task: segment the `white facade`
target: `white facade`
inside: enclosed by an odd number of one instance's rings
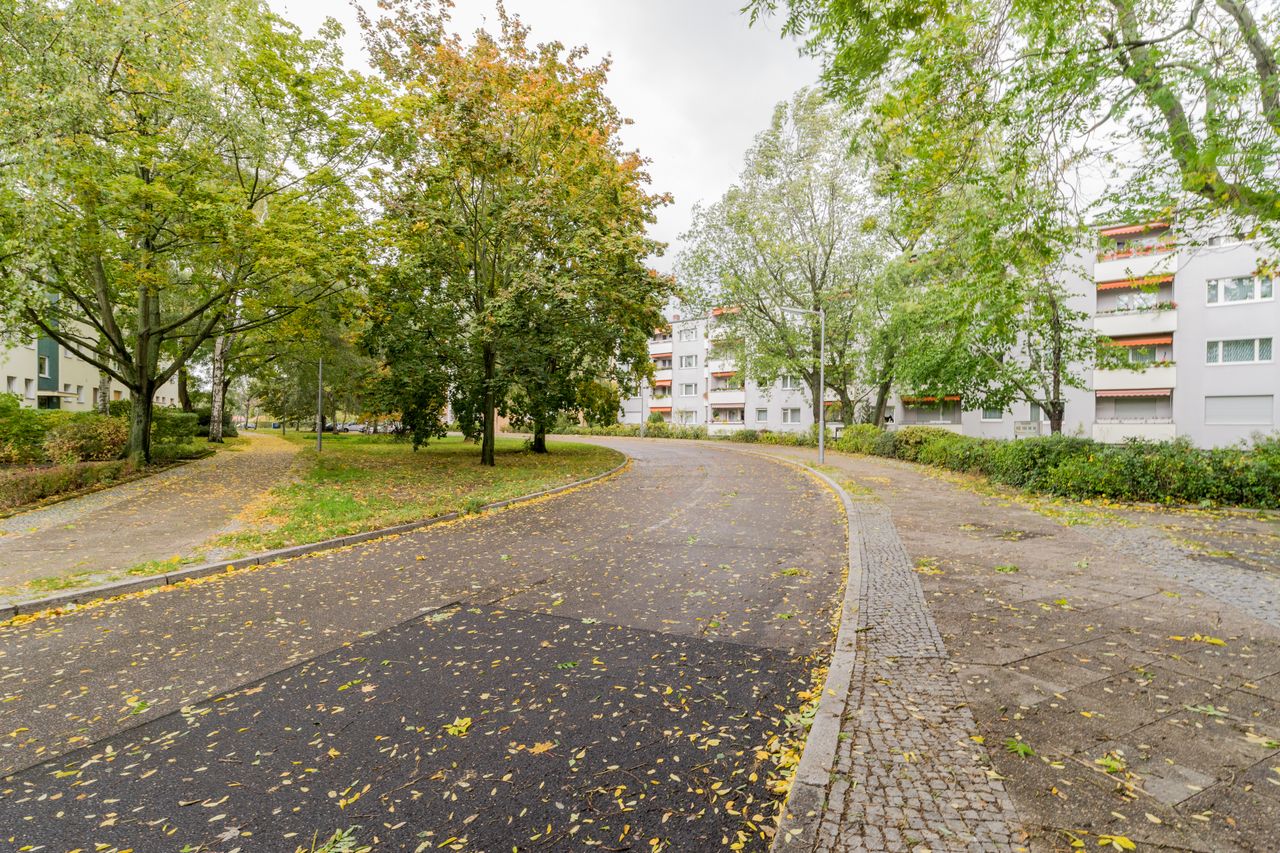
[[[75,411],[92,411],[96,409],[99,380],[99,370],[48,338],[39,338],[28,343],[0,349],[0,392],[16,394],[22,406],[29,408],[54,408]],[[176,378],[172,378],[157,390],[154,399],[157,406],[179,406]],[[129,391],[113,380],[110,396],[112,400],[129,399]]]
[[[623,401],[620,419],[622,423],[639,424],[655,413],[673,425],[704,425],[711,435],[723,435],[744,429],[795,432],[807,431],[814,423],[809,392],[799,377],[782,377],[771,386],[762,386],[741,376],[733,359],[716,352],[714,344],[718,336],[716,316],[683,318],[677,309],[668,313],[670,326],[656,334],[650,341],[650,355],[656,365],[654,379],[644,384],[639,395]]]

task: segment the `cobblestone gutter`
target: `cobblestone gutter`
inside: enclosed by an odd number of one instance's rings
[[[871,499],[854,499],[829,477],[814,471],[840,494],[849,520],[849,576],[830,673],[771,849],[776,853],[825,853],[837,851],[1012,851],[1021,849],[1014,807],[1002,783],[989,769],[986,751],[910,561],[886,507]]]

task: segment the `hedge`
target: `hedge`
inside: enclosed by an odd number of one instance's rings
[[[41,500],[92,486],[114,482],[132,474],[135,470],[127,460],[115,460],[107,462],[89,462],[40,468],[21,469],[0,475],[0,510],[11,510]]]
[[[1231,505],[1280,509],[1280,435],[1256,438],[1252,445],[1201,450],[1182,437],[1169,443],[1132,440],[1115,446],[1073,436],[1036,437],[1013,441],[975,438],[932,427],[905,427],[892,433],[861,425],[847,430],[832,446],[841,451],[883,456],[958,471],[983,475],[998,483],[1078,499],[1100,498],[1144,502]]]

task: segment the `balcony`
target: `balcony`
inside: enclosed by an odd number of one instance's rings
[[[659,382],[665,382],[669,384],[672,380],[672,369],[669,368],[655,370],[653,380],[655,384]]]
[[[747,424],[743,421],[727,422],[720,422],[712,421],[707,426],[709,435],[727,435],[745,429]]]
[[[1171,364],[1148,367],[1144,370],[1128,369],[1094,370],[1093,387],[1096,391],[1110,390],[1137,390],[1157,388],[1176,388],[1176,366]]]
[[[738,372],[736,364],[732,358],[709,358],[707,362],[707,367],[710,373],[714,375],[726,375]]]
[[[1110,419],[1096,421],[1093,427],[1093,440],[1104,443],[1120,443],[1128,439],[1135,438],[1153,441],[1172,441],[1176,435],[1176,425],[1169,419]]]
[[[1100,260],[1094,266],[1095,281],[1099,283],[1152,276],[1171,275],[1176,272],[1177,255],[1172,245],[1147,254],[1136,254],[1129,256]]]
[[[1139,310],[1119,311],[1096,315],[1095,320],[1095,328],[1097,332],[1108,337],[1117,337],[1164,333],[1171,333],[1177,331],[1177,309],[1145,309]]]
[[[740,407],[745,407],[745,400],[746,394],[745,389],[713,389],[708,392],[708,402],[713,407],[729,407],[733,406]]]

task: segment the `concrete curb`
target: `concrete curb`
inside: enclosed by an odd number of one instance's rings
[[[183,581],[232,571],[238,568],[260,565],[363,543],[382,538],[411,532],[464,517],[468,513],[453,512],[428,519],[302,545],[288,547],[232,559],[193,566],[165,574],[119,581],[65,592],[27,601],[0,606],[0,623],[18,615],[74,605],[157,587],[173,585]],[[600,481],[620,473],[632,463],[631,458],[624,453],[624,461],[606,472],[550,489],[484,505],[478,509],[479,514],[551,496]]]
[[[758,451],[739,450],[746,453],[800,467],[821,480],[839,496],[846,513],[848,549],[848,571],[838,630],[822,694],[784,805],[778,829],[770,848],[771,853],[798,853],[812,851],[818,842],[829,788],[836,768],[837,752],[856,656],[858,605],[866,563],[862,537],[857,527],[857,515],[850,495],[832,478],[803,462]]]

